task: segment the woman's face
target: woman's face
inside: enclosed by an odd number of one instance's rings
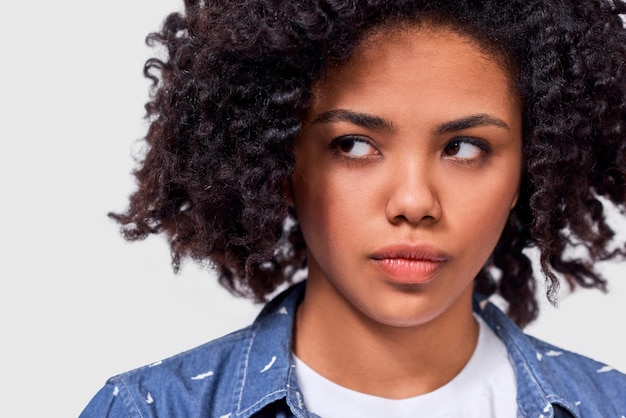
[[[480,50],[472,40],[447,29],[409,29],[375,34],[361,45],[346,64],[330,70],[326,78],[315,86],[315,99],[296,146],[296,168],[290,183],[291,195],[308,250],[308,279],[307,296],[323,302],[328,309],[356,313],[382,324],[404,327],[423,324],[457,308],[471,316],[471,296],[473,280],[491,253],[500,236],[510,211],[516,202],[521,171],[521,108],[507,75],[498,63]]]

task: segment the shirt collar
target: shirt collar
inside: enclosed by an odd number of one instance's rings
[[[575,397],[570,391],[568,387],[562,384],[561,380],[553,377],[559,374],[558,368],[550,363],[550,357],[561,354],[550,348],[544,352],[534,343],[532,338],[527,335],[506,315],[497,307],[483,296],[474,294],[474,311],[480,315],[506,346],[515,369],[518,395],[518,406],[525,416],[553,416],[553,404],[558,404],[576,416],[580,416]]]
[[[249,335],[244,344],[239,375],[239,383],[234,392],[234,399],[236,403],[236,417],[248,417],[274,402],[285,399],[293,413],[297,416],[307,416],[304,406],[301,393],[296,381],[294,367],[291,356],[292,336],[292,329],[295,317],[295,311],[304,294],[304,283],[297,283],[279,295],[266,305],[250,328]]]
[[[295,371],[291,355],[292,331],[296,310],[304,295],[305,281],[290,287],[266,305],[250,328],[241,355],[238,384],[234,389],[233,398],[236,405],[236,417],[248,417],[274,402],[282,400],[287,402],[292,412],[297,416],[305,417],[311,415],[305,410],[301,392],[296,380]],[[474,310],[478,313],[505,344],[513,362],[517,378],[518,394],[518,406],[524,405],[524,413],[528,416],[553,416],[553,404],[558,404],[579,417],[579,412],[575,400],[566,387],[550,377],[556,373],[545,360],[554,353],[539,351],[528,336],[501,311],[492,303],[480,295],[474,295]]]

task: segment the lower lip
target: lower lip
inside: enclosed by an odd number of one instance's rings
[[[421,284],[426,283],[432,280],[443,264],[443,261],[420,260],[406,259],[395,259],[377,259],[373,260],[379,269],[390,279],[394,282],[405,284]]]

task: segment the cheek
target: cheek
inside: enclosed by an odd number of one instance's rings
[[[295,173],[292,184],[295,203],[295,208],[301,228],[310,251],[320,251],[323,247],[329,251],[347,250],[343,246],[361,231],[367,219],[368,209],[372,192],[369,188],[363,188],[363,177],[352,175],[336,175],[332,168],[326,167],[311,171],[303,167],[300,171]]]
[[[481,230],[485,234],[499,236],[504,225],[515,202],[519,187],[519,172],[517,166],[514,162],[511,168],[489,172],[487,176],[475,177],[468,180],[458,179],[449,181],[446,188],[444,210],[446,205],[448,209],[449,220],[461,227],[476,231],[477,235]]]
[[[328,177],[318,172],[297,167],[292,179],[292,191],[294,198],[294,205],[298,220],[308,246],[319,240],[328,229],[332,229],[333,217],[342,203],[338,196],[335,195],[330,188],[330,183]]]

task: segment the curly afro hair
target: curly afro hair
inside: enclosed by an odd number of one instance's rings
[[[474,282],[476,290],[486,295],[500,294],[508,303],[508,315],[522,327],[534,319],[538,313],[532,264],[526,250],[536,248],[541,269],[548,283],[548,298],[554,302],[560,278],[570,285],[605,289],[606,282],[594,269],[595,262],[624,255],[623,246],[614,244],[614,232],[605,218],[607,203],[616,206],[623,215],[626,196],[626,145],[624,128],[626,111],[626,34],[620,17],[626,9],[622,1],[594,0],[396,0],[185,0],[185,12],[169,14],[159,32],[148,35],[148,45],[164,47],[167,56],[148,60],[143,73],[155,83],[146,109],[150,125],[146,138],[147,150],[134,173],[138,184],[125,213],[109,214],[121,224],[125,239],[139,240],[153,233],[164,233],[170,243],[175,271],[185,257],[215,266],[221,283],[234,293],[264,300],[281,285],[297,280],[297,273],[306,267],[306,245],[284,195],[284,185],[294,168],[293,144],[313,96],[312,87],[330,66],[342,64],[368,32],[391,22],[417,23],[424,21],[448,27],[473,38],[493,55],[502,57],[523,102],[523,144],[524,166],[520,197],[492,255]],[[583,255],[571,256],[574,247],[586,249]]]

